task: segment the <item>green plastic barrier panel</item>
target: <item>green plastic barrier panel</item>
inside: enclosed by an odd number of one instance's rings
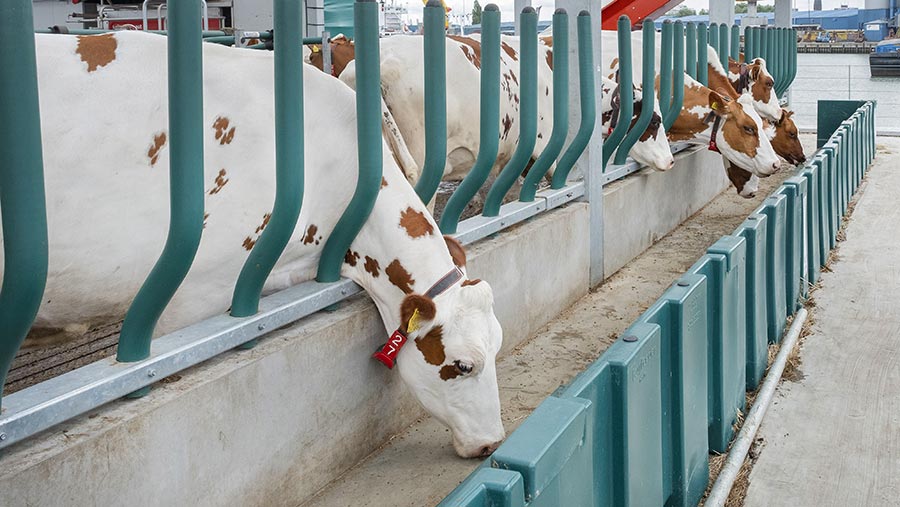
[[[767,215],[767,269],[766,293],[768,320],[768,338],[770,343],[775,343],[781,341],[786,325],[785,283],[787,208],[787,198],[783,195],[778,194],[768,197],[754,213]]]
[[[867,104],[867,101],[849,100],[818,100],[817,128],[817,148],[822,148],[832,137],[843,121],[849,117],[861,107]]]
[[[822,263],[821,251],[822,241],[822,211],[820,198],[821,194],[819,175],[819,168],[810,163],[800,171],[799,176],[805,180],[807,189],[806,224],[806,250],[805,277],[810,286],[816,284],[820,276],[820,267]]]
[[[737,408],[742,410],[745,404],[746,364],[746,307],[743,303],[746,289],[746,272],[744,268],[746,256],[746,242],[742,237],[725,236],[712,245],[701,259],[690,268],[688,272],[706,276],[708,280],[707,314],[708,324],[708,358],[707,378],[709,450],[717,452],[725,452],[732,437]]]
[[[837,233],[840,223],[838,216],[838,212],[834,155],[836,148],[833,142],[830,142],[823,147],[813,160],[821,160],[821,164],[823,171],[823,198],[827,222],[827,246],[824,259],[827,261],[828,253],[835,246]]]
[[[495,469],[488,466],[488,462],[486,459],[481,466],[438,505],[442,507],[522,507],[526,504],[524,494],[524,481],[522,475],[515,471]]]
[[[707,344],[708,326],[707,311],[708,281],[703,275],[685,274],[649,309],[639,319],[638,323],[657,324],[661,330],[662,422],[663,490],[666,497],[666,505],[696,506],[706,489],[709,471],[708,462],[707,411]]]
[[[566,505],[591,505],[593,498],[593,449],[586,445],[586,435],[592,427],[590,401],[578,398],[563,399],[551,396],[544,400],[522,424],[490,457],[491,467],[518,472],[524,479],[525,501],[532,507],[552,507]],[[634,377],[626,366],[624,381],[633,381]],[[614,366],[613,377],[617,374]]]
[[[657,325],[635,324],[605,353],[559,394],[562,399],[582,399],[590,401],[592,425],[586,439],[591,441],[594,477],[593,486],[594,506],[629,506],[662,505],[665,497],[662,485],[662,416],[660,411],[662,378],[660,371],[660,329]],[[586,505],[575,503],[556,503],[555,505]]]
[[[752,214],[738,228],[733,235],[743,237],[746,242],[745,282],[746,329],[745,333],[746,347],[746,387],[748,391],[757,388],[763,377],[768,363],[768,319],[766,295],[767,257],[767,216],[762,214]]]
[[[809,167],[815,171],[816,175],[816,182],[817,198],[814,202],[817,209],[818,235],[817,249],[819,257],[819,266],[824,267],[830,251],[830,242],[829,238],[831,225],[829,217],[827,173],[824,156],[819,152],[809,163]]]
[[[804,263],[804,218],[803,201],[805,197],[798,192],[800,182],[804,183],[802,190],[805,194],[805,183],[792,176],[793,185],[789,184],[787,180],[775,191],[787,197],[786,229],[785,248],[786,253],[785,276],[785,302],[787,314],[792,315],[800,306],[802,267]]]

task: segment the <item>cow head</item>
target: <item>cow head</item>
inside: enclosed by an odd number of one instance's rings
[[[709,90],[709,104],[712,114],[719,117],[720,127],[715,135],[715,141],[719,150],[725,158],[739,167],[752,172],[761,178],[769,176],[780,170],[780,162],[764,130],[762,120],[753,107],[752,98],[748,95],[742,95],[736,100],[732,100],[714,91]]]
[[[639,163],[659,171],[665,171],[674,167],[674,160],[668,140],[661,121],[661,113],[658,103],[654,101],[654,113],[647,128],[629,151],[629,155]],[[613,129],[619,113],[618,83],[603,77],[602,94],[602,127],[604,134],[608,134]],[[631,121],[632,128],[636,122],[642,110],[642,89],[635,86],[633,94],[633,115]]]
[[[339,34],[331,39],[330,45],[331,49],[332,76],[339,77],[349,62],[353,61],[355,57],[355,49],[353,41],[346,38],[343,34]],[[313,46],[309,58],[311,64],[320,70],[323,70],[324,62],[322,51],[320,46]]]
[[[726,161],[726,172],[729,179],[734,186],[737,192],[741,197],[748,198],[754,198],[759,189],[759,178],[751,172],[740,168],[731,163]]]
[[[753,106],[762,118],[775,121],[781,116],[781,109],[778,98],[774,89],[774,78],[767,70],[765,59],[757,58],[746,64],[739,63],[731,59],[729,61],[729,77],[738,93],[750,94],[753,101]]]
[[[429,413],[451,430],[454,448],[461,457],[470,458],[485,457],[493,452],[505,436],[500,414],[500,405],[495,360],[502,343],[502,329],[494,314],[492,289],[485,281],[467,280],[432,299],[418,294],[408,294],[400,304],[401,329],[407,327],[409,343],[399,352],[397,366],[402,378],[418,400]],[[448,244],[458,265],[464,263],[462,248],[453,239],[448,239]]]
[[[773,135],[770,136],[772,145],[777,154],[793,165],[799,165],[805,162],[806,158],[801,144],[799,138],[799,132],[797,126],[791,118],[794,111],[782,110],[782,114],[779,120],[773,123],[774,130]]]

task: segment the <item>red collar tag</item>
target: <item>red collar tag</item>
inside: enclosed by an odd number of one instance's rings
[[[711,140],[708,147],[709,151],[718,152],[719,152],[715,139],[711,139]]]
[[[394,366],[396,357],[400,350],[407,341],[407,337],[397,328],[392,334],[387,343],[379,350],[374,353],[373,357],[382,363],[390,369]]]

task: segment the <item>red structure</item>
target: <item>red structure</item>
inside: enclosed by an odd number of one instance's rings
[[[616,30],[618,18],[623,15],[627,15],[631,20],[634,27],[639,26],[644,20],[648,18],[652,19],[660,16],[683,2],[683,0],[613,0],[601,9],[601,21],[602,29],[607,30]]]

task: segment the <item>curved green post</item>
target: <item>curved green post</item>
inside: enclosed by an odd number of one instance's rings
[[[580,102],[581,118],[579,128],[571,143],[559,160],[551,182],[551,189],[558,189],[564,187],[570,171],[587,146],[594,131],[596,116],[596,110],[593,54],[592,47],[592,32],[591,17],[588,11],[581,11],[578,16],[577,21]]]
[[[740,28],[736,25],[731,25],[731,47],[730,56],[736,61],[740,62],[740,51],[741,47],[740,40]]]
[[[137,294],[125,317],[119,340],[117,358],[121,362],[139,361],[149,356],[152,333],[161,314],[188,272],[196,253],[201,237],[204,215],[203,148],[203,96],[202,51],[200,0],[186,0],[171,3],[168,13],[168,70],[170,177],[170,215],[168,235],[162,254]],[[138,396],[147,392],[146,387],[134,395]]]
[[[748,62],[756,58],[760,57],[759,46],[760,36],[760,32],[759,28],[755,27],[749,27],[750,37],[746,45],[749,49],[749,53],[745,52],[749,57],[745,58]]]
[[[706,87],[708,84],[708,31],[706,26],[702,23],[698,26],[697,51],[697,81]]]
[[[440,220],[440,229],[445,234],[453,234],[457,231],[458,222],[463,210],[488,177],[496,159],[499,145],[499,109],[500,13],[499,8],[494,4],[489,4],[484,7],[482,17],[482,36],[481,45],[482,51],[480,81],[480,134],[479,151],[473,167],[449,199]]]
[[[303,120],[302,48],[299,31],[294,28],[302,25],[301,5],[293,0],[274,0],[274,26],[279,35],[274,41],[275,148],[276,193],[273,210],[267,225],[243,266],[234,289],[231,311],[233,317],[247,317],[257,313],[259,300],[265,281],[287,244],[295,229],[301,209],[304,190],[304,143]]]
[[[774,58],[777,63],[775,79],[776,83],[775,87],[776,93],[779,97],[781,96],[785,79],[785,71],[784,64],[786,60],[784,57],[785,53],[784,39],[783,34],[784,30],[781,28],[775,28],[774,32],[775,36],[774,54]]]
[[[674,29],[672,21],[666,20],[662,25],[661,35],[659,79],[659,88],[658,92],[660,112],[662,119],[669,118],[669,110],[671,105],[673,72],[673,45]]]
[[[547,145],[530,169],[524,180],[518,199],[523,202],[529,202],[534,200],[539,183],[561,152],[568,134],[568,96],[569,90],[568,79],[569,75],[568,54],[569,39],[568,34],[568,16],[565,9],[559,8],[553,14],[553,32],[554,44],[552,49],[553,53],[553,126],[550,138]]]
[[[495,180],[486,197],[484,206],[483,215],[489,217],[498,216],[503,199],[531,159],[536,141],[537,124],[537,14],[533,7],[527,6],[521,11],[520,24],[519,81],[520,85],[519,139],[515,152]],[[443,7],[440,13],[443,17]]]
[[[356,77],[356,101],[358,150],[358,176],[356,188],[351,200],[324,246],[318,268],[317,281],[323,283],[339,281],[341,267],[345,254],[374,207],[383,174],[381,87],[380,80],[379,23],[378,19],[380,6],[375,0],[356,0],[354,7],[354,30]]]
[[[681,112],[684,94],[684,46],[683,25],[681,21],[676,21],[674,28],[674,67],[673,71],[674,77],[672,103],[669,109],[669,113],[668,117],[663,119],[664,130],[668,131],[674,123]]]
[[[45,289],[48,267],[48,245],[35,44],[32,13],[32,0],[4,0],[0,5],[0,79],[0,186],[0,213],[2,220],[4,265],[0,298],[0,395],[10,367],[36,316]]]
[[[796,77],[798,69],[797,67],[798,63],[798,48],[797,33],[796,29],[790,29],[790,40],[791,44],[790,61],[789,59],[790,67],[788,87],[790,87],[794,81]]]
[[[643,52],[642,87],[643,91],[641,112],[635,124],[628,133],[616,152],[615,164],[619,165],[624,164],[629,151],[647,128],[653,116],[655,96],[652,92],[655,88],[655,27],[653,22],[648,19],[643,22]]]
[[[777,65],[773,57],[775,47],[774,40],[774,28],[766,28],[764,31],[764,44],[763,48],[766,62],[769,66],[769,72],[774,75],[774,71],[776,71]]]
[[[753,48],[754,32],[752,27],[746,27],[744,30],[744,50],[745,62],[750,62],[753,58]]]
[[[713,47],[718,54],[719,45],[718,47],[718,37],[719,33],[718,24],[714,23],[710,23],[708,31],[708,46]]]
[[[439,0],[429,0],[424,9],[424,58],[425,110],[425,157],[421,176],[414,189],[426,206],[432,199],[443,176],[447,156],[446,60],[446,37],[444,27],[446,13]]]
[[[688,22],[686,28],[686,38],[685,42],[686,52],[686,64],[685,66],[687,74],[692,78],[697,79],[697,32],[696,25],[692,22]]]
[[[631,22],[629,18],[623,15],[618,20],[617,32],[619,69],[618,92],[620,107],[616,126],[603,142],[602,151],[602,166],[604,171],[612,155],[618,147],[629,129],[633,112],[633,103],[634,99],[631,33]]]
[[[730,50],[730,31],[729,26],[723,23],[719,25],[719,35],[717,51],[719,56],[720,62],[725,70],[727,77],[728,61]]]

